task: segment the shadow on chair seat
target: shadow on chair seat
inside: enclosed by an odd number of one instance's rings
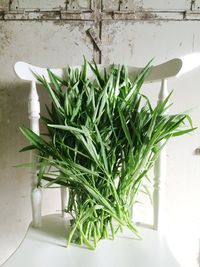
[[[99,242],[97,249],[93,251],[72,245],[66,249],[66,236],[69,225],[60,215],[48,215],[42,217],[42,227],[38,229],[33,228],[31,224],[23,241],[17,250],[3,265],[3,267],[42,267],[46,266],[51,267],[180,267],[171,253],[164,238],[160,238],[157,231],[148,229],[138,228],[143,240],[136,240],[129,231],[125,231],[123,235],[118,235],[114,241],[110,240],[103,240]]]

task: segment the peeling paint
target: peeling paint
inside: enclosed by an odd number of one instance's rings
[[[98,30],[93,27],[92,27],[88,29],[87,32],[92,39],[94,43],[100,52],[102,50],[103,46],[101,41],[99,37]]]
[[[90,20],[94,20],[94,14],[90,12],[86,13],[80,12],[81,11],[72,12],[65,11],[61,12],[61,19],[66,20],[87,20],[85,21]]]
[[[87,11],[91,10],[93,6],[91,2],[91,0],[67,0],[66,3],[66,9],[72,11],[77,11],[75,10],[83,11]]]
[[[200,0],[192,0],[192,10],[196,11],[200,11]]]
[[[0,56],[3,50],[4,49],[8,46],[10,45],[12,37],[12,31],[8,30],[7,29],[6,25],[0,24],[0,41],[1,39],[0,44]]]
[[[185,12],[185,14],[184,19],[187,20],[200,20],[200,11],[189,11]]]
[[[54,19],[58,20],[56,19],[61,19],[60,12],[52,11],[48,11],[50,12],[41,12],[41,14],[40,19],[43,20],[53,20],[51,19],[55,20]]]
[[[24,10],[14,11],[4,11],[0,12],[0,20],[45,20],[43,21],[50,20],[75,20],[90,21],[94,21],[96,26],[100,25],[101,21],[106,20],[167,20],[171,21],[176,20],[178,21],[183,20],[200,20],[200,11],[172,11],[174,12],[166,11],[125,11],[127,12],[122,11],[102,12],[97,9],[96,11],[83,12],[79,10],[73,11],[62,11],[64,10],[56,11],[43,11],[39,10],[31,11]]]
[[[105,0],[103,0],[102,6],[104,11],[140,11],[145,10],[152,11],[152,10],[156,11],[160,10],[164,11],[185,10],[190,10],[191,6],[191,0],[179,0],[173,1],[175,0],[161,1],[140,0],[117,0],[119,1],[113,0],[109,1]]]
[[[4,11],[4,10],[8,11],[9,7],[9,0],[0,0],[0,11]]]
[[[10,6],[10,10],[16,11],[17,10],[37,9],[44,11],[43,10],[45,9],[52,10],[58,10],[65,9],[66,6],[65,1],[66,0],[58,0],[54,1],[44,0],[36,0],[32,1],[28,0],[11,0]]]

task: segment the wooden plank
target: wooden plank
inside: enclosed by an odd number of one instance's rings
[[[135,12],[127,12],[116,11],[112,12],[106,12],[102,13],[102,20],[140,20],[144,21],[149,20],[183,20],[185,12],[168,12],[164,11],[160,12],[151,11],[147,11],[139,12],[141,11]]]
[[[78,11],[76,10],[83,11],[90,11],[92,8],[91,0],[68,0],[66,4],[66,9],[69,11]]]
[[[110,0],[112,1],[103,0],[102,4],[103,10],[104,11],[121,11],[148,10],[175,10],[189,10],[191,7],[191,0],[175,0],[177,1],[171,0],[165,1],[145,0],[124,0],[118,1]]]
[[[185,12],[185,17],[184,15],[185,20],[200,20],[200,11],[195,11],[197,12],[193,11],[189,11]]]
[[[66,5],[65,0],[50,1],[48,0],[36,0],[32,1],[28,0],[12,0],[10,6],[10,10],[20,10],[35,9],[44,10],[47,8],[50,10],[56,10],[65,9],[66,7]]]

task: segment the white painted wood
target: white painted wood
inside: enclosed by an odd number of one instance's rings
[[[153,225],[154,229],[159,231],[161,235],[164,231],[166,219],[165,213],[166,211],[165,189],[166,181],[166,147],[167,146],[163,147],[154,167],[154,183],[153,202],[154,220]],[[168,80],[163,80],[162,79],[160,92],[158,98],[158,103],[162,102],[168,96],[167,81]],[[165,142],[163,139],[158,146],[162,147]]]
[[[177,73],[177,77],[178,77],[189,72],[190,71],[191,71],[200,66],[200,53],[194,53],[186,55],[182,57],[181,56],[182,66],[178,74]]]
[[[37,155],[35,151],[31,151],[31,160],[33,164],[31,172],[32,179],[31,188],[31,194],[32,214],[32,218],[33,226],[36,227],[40,227],[41,225],[41,214],[42,196],[42,192],[41,188],[37,188]],[[30,127],[32,131],[39,135],[40,134],[39,127],[40,111],[40,107],[39,98],[37,92],[36,85],[35,81],[32,81],[28,100],[28,111],[30,123]]]
[[[50,81],[48,75],[47,68],[43,68],[34,66],[24,62],[17,62],[14,67],[14,69],[19,78],[20,78],[23,80],[29,81],[33,81],[38,82],[36,77],[35,77],[34,73],[40,75],[40,76],[44,76],[47,80],[49,83]],[[63,69],[51,69],[55,74],[61,77],[65,74],[64,73]]]
[[[177,76],[180,71],[182,67],[183,62],[182,61],[180,58],[176,58],[155,66],[154,65],[150,73],[146,79],[145,78],[145,82],[152,82],[159,81],[163,79],[171,78]],[[130,78],[132,80],[134,80],[137,73],[137,72],[142,70],[142,68],[137,69],[139,68],[132,67],[128,66]]]
[[[31,81],[31,86],[29,95],[28,100],[28,111],[30,123],[30,127],[32,131],[39,135],[40,133],[39,128],[40,110],[40,106],[39,99],[36,87],[36,83],[33,81]]]
[[[66,218],[66,214],[67,215],[65,211],[65,209],[67,205],[67,191],[66,187],[62,186],[61,187],[61,201],[62,215],[65,219]]]
[[[179,58],[175,58],[166,62],[153,67],[150,74],[146,79],[145,82],[157,81],[174,77],[179,76],[199,66],[200,66],[200,53],[195,53]],[[47,81],[50,82],[48,75],[47,69],[34,66],[24,62],[17,62],[14,67],[16,73],[21,79],[29,81],[33,81],[38,82],[34,74],[35,73],[41,75],[39,76],[44,76]],[[142,70],[142,68],[135,67],[131,66],[128,66],[129,74],[131,80],[134,80],[138,72]],[[65,68],[60,69],[58,68],[51,68],[52,72],[61,77],[66,77],[67,75]],[[108,71],[110,69],[111,65],[106,66],[102,65],[97,65],[102,73],[105,67]],[[89,67],[87,70],[87,77],[90,78],[94,75]],[[80,70],[82,66],[74,66],[71,68],[76,68]]]
[[[58,215],[49,215],[42,218],[42,227],[38,229],[35,229],[30,226],[27,233],[26,237],[17,251],[2,267],[20,267],[24,266],[33,267],[45,267],[43,266],[53,267],[57,266],[62,267],[148,267],[180,267],[170,250],[165,239],[160,237],[157,231],[139,228],[139,232],[144,239],[140,240],[136,239],[132,233],[126,229],[125,229],[123,234],[118,234],[114,241],[110,240],[101,240],[98,244],[97,249],[94,251],[73,245],[70,245],[70,247],[66,248],[66,235],[69,223],[60,216]]]
[[[37,187],[33,188],[32,187],[31,194],[32,212],[32,226],[36,228],[41,227],[42,223],[41,209],[42,207],[42,189],[40,188],[35,188]]]

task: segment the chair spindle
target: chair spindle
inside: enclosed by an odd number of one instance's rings
[[[31,153],[31,160],[33,163],[31,173],[32,178],[31,187],[31,195],[32,215],[32,225],[35,227],[40,227],[41,225],[41,215],[42,195],[42,189],[37,187],[37,153],[33,150]],[[28,111],[30,123],[30,127],[33,132],[39,135],[40,134],[39,129],[40,110],[40,106],[39,99],[37,92],[36,85],[35,81],[32,81],[31,84],[30,92],[28,100]]]
[[[166,216],[165,215],[166,210],[165,197],[166,174],[166,147],[163,147],[154,167],[154,191],[153,195],[154,217],[153,225],[154,229],[160,231],[158,232],[162,233],[164,228]],[[168,95],[167,84],[167,80],[163,80],[162,79],[160,92],[158,98],[158,103],[162,102]],[[159,145],[161,148],[165,141],[161,141]]]
[[[65,211],[67,203],[67,191],[66,187],[62,186],[61,187],[61,202],[62,214],[63,218],[66,218],[66,213]]]

